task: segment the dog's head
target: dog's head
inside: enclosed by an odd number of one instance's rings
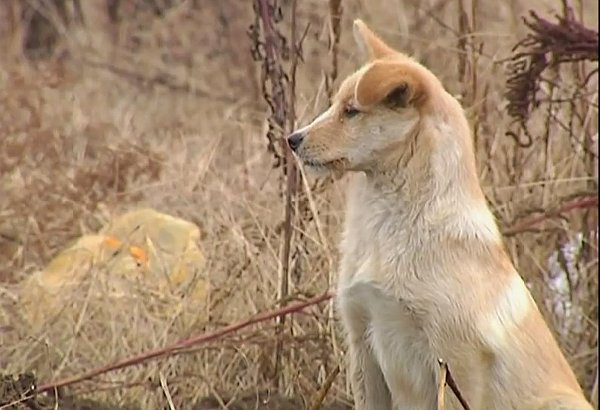
[[[436,78],[424,67],[409,57],[390,48],[379,38],[360,20],[356,20],[353,27],[354,36],[360,50],[367,58],[367,63],[343,82],[329,109],[316,118],[313,122],[288,136],[288,144],[305,165],[315,169],[367,171],[384,158],[388,152],[406,149],[410,141],[416,134],[432,93],[437,92],[436,88],[441,86]]]

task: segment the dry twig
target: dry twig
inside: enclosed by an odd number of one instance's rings
[[[165,378],[163,373],[161,372],[159,373],[160,383],[161,387],[164,393],[168,403],[169,407],[170,410],[176,410],[174,403],[167,384],[166,378]]]
[[[319,389],[318,395],[313,403],[309,408],[309,410],[319,410],[321,407],[321,405],[330,389],[335,379],[339,373],[340,369],[339,365],[336,365],[332,372],[328,376],[320,390]]]
[[[441,360],[438,361],[440,367],[439,372],[438,390],[437,395],[437,410],[445,410],[445,388],[447,381],[447,364]]]
[[[462,394],[453,378],[447,363],[442,360],[443,359],[438,359],[438,363],[440,367],[440,371],[443,375],[446,383],[451,389],[454,394],[460,403],[464,410],[470,410],[469,406]],[[438,410],[444,409],[443,403],[438,402]],[[443,385],[440,383],[439,390]],[[438,399],[440,393],[438,389]],[[441,408],[440,403],[442,406]],[[442,395],[443,398],[443,392]]]

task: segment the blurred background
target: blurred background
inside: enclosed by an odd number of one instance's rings
[[[597,0],[510,0],[0,0],[0,370],[0,408],[37,408],[76,408],[81,409],[352,408],[345,371],[343,338],[330,301],[320,303],[284,320],[271,320],[167,357],[124,368],[32,398],[32,382],[40,386],[246,319],[253,315],[325,293],[334,287],[345,179],[304,177],[280,142],[283,135],[323,111],[340,81],[360,65],[351,33],[352,19],[361,18],[391,45],[410,54],[429,67],[464,106],[473,131],[482,186],[505,237],[508,250],[567,355],[588,397],[597,389],[598,210],[598,101]]]

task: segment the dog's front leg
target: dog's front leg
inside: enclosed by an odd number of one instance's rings
[[[368,317],[361,307],[352,302],[351,298],[346,298],[342,296],[338,300],[342,321],[347,332],[348,340],[349,373],[356,410],[391,410],[391,396],[380,367],[372,351],[368,339]]]
[[[386,384],[381,370],[372,353],[368,347],[363,336],[362,341],[350,341],[349,348],[349,364],[351,383],[356,410],[391,410],[391,396]]]

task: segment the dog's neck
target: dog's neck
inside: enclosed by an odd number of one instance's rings
[[[366,184],[364,192],[361,196],[364,205],[375,208],[374,212],[394,218],[395,222],[416,233],[420,231],[458,239],[477,239],[499,241],[500,236],[495,221],[487,205],[478,181],[472,152],[461,151],[462,147],[456,145],[450,150],[448,146],[425,150],[415,146],[410,156],[406,157],[391,155],[379,164],[366,172]],[[430,155],[425,158],[425,151]]]

